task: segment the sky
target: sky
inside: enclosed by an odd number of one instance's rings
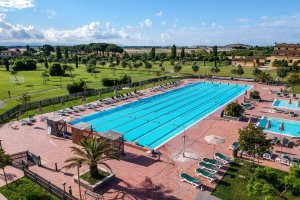
[[[202,0],[0,0],[0,45],[27,44],[59,44],[66,45],[96,42],[107,42],[130,46],[167,46],[173,44],[181,46],[206,45],[224,45],[234,43],[240,43],[254,45],[274,45],[274,43],[300,43],[300,0],[253,0],[249,1],[231,0],[216,0],[212,1]]]

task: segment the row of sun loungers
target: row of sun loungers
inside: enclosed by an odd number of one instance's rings
[[[200,168],[195,169],[195,172],[197,176],[200,176],[205,178],[210,182],[212,182],[216,180],[217,178],[216,173],[219,172],[222,166],[230,163],[232,161],[221,153],[215,153],[214,158],[215,159],[204,158],[198,163],[199,167]],[[196,188],[201,186],[202,184],[202,182],[197,178],[195,178],[184,172],[180,174],[180,177],[181,181],[189,183],[194,187]]]
[[[142,96],[146,94],[141,92],[135,91],[137,92],[133,92],[120,95],[114,96],[111,98],[104,99],[102,100],[98,100],[102,103],[107,104],[111,104],[121,101],[126,100],[132,98],[139,98],[137,97]]]
[[[35,121],[36,123],[36,119],[31,115],[29,115],[28,118],[23,119],[20,121],[22,125],[30,125],[34,123]]]
[[[153,88],[149,89],[149,91],[154,92],[160,91],[165,89],[169,89],[173,87],[175,87],[181,84],[181,81],[177,80],[179,81],[177,81],[163,85]]]

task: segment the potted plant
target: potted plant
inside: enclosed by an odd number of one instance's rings
[[[236,120],[240,120],[240,119],[243,115],[244,111],[243,107],[239,104],[235,102],[232,102],[228,104],[225,109],[225,113],[224,117],[227,118]]]
[[[260,101],[261,99],[259,91],[251,91],[249,95],[250,99],[256,101]]]

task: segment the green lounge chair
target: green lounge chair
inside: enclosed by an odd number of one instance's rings
[[[282,146],[287,147],[289,147],[290,142],[289,141],[287,138],[282,138]]]
[[[214,155],[215,159],[219,160],[225,164],[229,164],[231,161],[231,160],[222,154],[217,152],[216,154],[215,152],[215,157]]]
[[[37,120],[32,116],[34,115],[29,115],[28,119],[32,122],[35,122]]]
[[[208,163],[217,167],[220,168],[223,166],[222,163],[214,159],[210,159],[205,157],[205,158],[202,159],[202,161]]]
[[[216,180],[216,178],[215,174],[212,174],[208,172],[203,169],[199,168],[198,167],[195,171],[198,176],[201,176],[207,179],[208,179],[209,182],[212,182]]]
[[[190,183],[192,186],[196,188],[201,186],[202,184],[200,180],[191,176],[184,172],[180,174],[180,177],[181,181]]]
[[[229,147],[230,150],[238,150],[239,146],[239,143],[235,141],[235,142],[232,143]]]
[[[220,169],[211,164],[203,162],[199,162],[199,165],[201,169],[204,169],[213,173],[217,173],[219,170]]]
[[[278,91],[276,94],[277,97],[280,97],[281,95],[280,91],[279,93]]]
[[[279,141],[278,137],[274,137],[272,141],[270,142],[276,145],[280,143],[280,139]]]
[[[289,111],[288,115],[292,117],[293,117],[297,116],[295,112],[291,111]]]

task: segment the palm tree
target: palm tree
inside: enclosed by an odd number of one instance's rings
[[[97,165],[103,165],[110,169],[110,168],[105,162],[105,161],[114,159],[118,160],[119,158],[119,152],[108,140],[102,139],[98,142],[96,138],[92,138],[94,139],[88,139],[80,141],[83,148],[75,147],[76,146],[70,147],[75,156],[68,159],[64,162],[68,164],[63,167],[67,169],[68,169],[76,167],[80,163],[84,165],[88,165],[89,167],[89,172],[92,177],[98,177],[99,173]]]
[[[272,76],[268,73],[264,71],[262,71],[257,75],[257,79],[261,82],[264,83],[269,80],[272,80]]]
[[[216,66],[217,67],[212,67],[210,71],[212,72],[210,73],[216,73],[216,74],[220,72],[220,69]]]
[[[7,179],[6,175],[5,170],[4,168],[10,164],[11,164],[12,160],[10,156],[8,154],[7,155],[3,149],[0,149],[0,167],[3,171],[4,176],[7,188],[8,186]]]

